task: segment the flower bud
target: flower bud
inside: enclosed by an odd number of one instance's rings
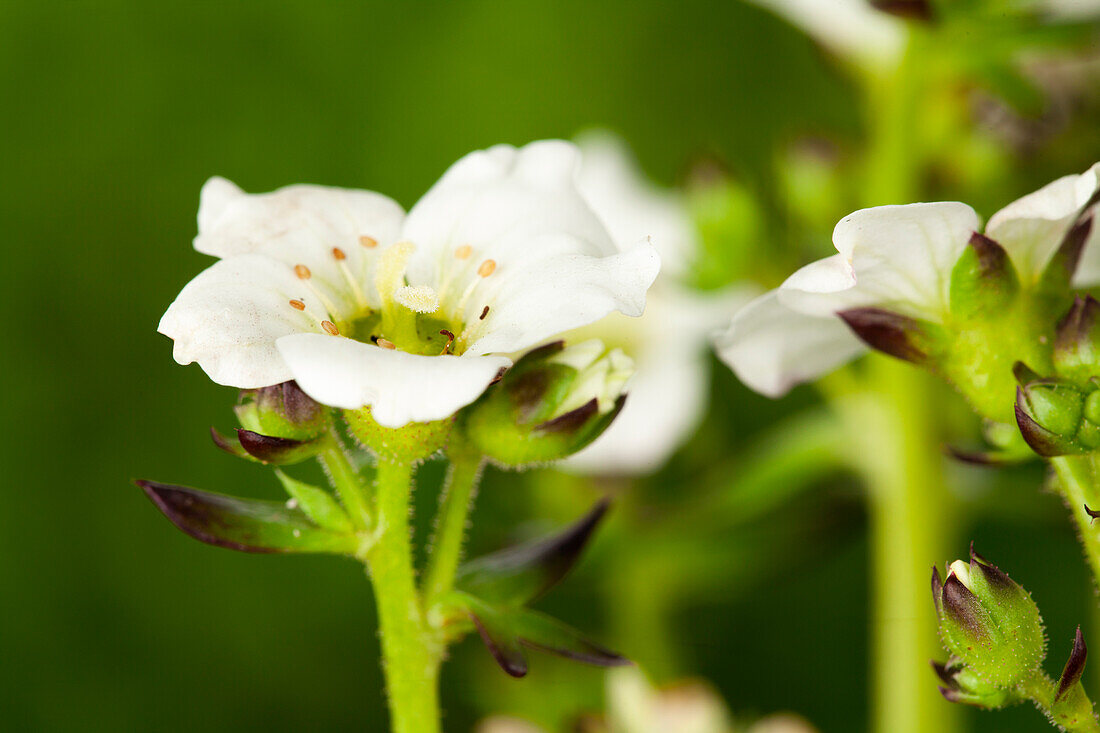
[[[467,437],[484,455],[504,465],[521,466],[560,459],[579,451],[602,433],[620,411],[625,399],[624,388],[633,372],[633,361],[619,349],[606,350],[600,340],[592,340],[567,347],[559,341],[536,349],[524,356],[503,376],[502,380],[462,413]]]
[[[304,393],[294,380],[272,386],[242,391],[239,403],[234,410],[241,424],[245,429],[261,435],[300,441],[310,440],[319,436],[324,429],[328,415],[327,410]]]
[[[1084,390],[1065,380],[1050,378],[1033,381],[1018,387],[1015,408],[1017,423],[1024,438],[1035,452],[1043,456],[1053,456],[1086,453],[1100,446],[1100,405],[1100,397],[1095,397],[1096,391],[1092,386]]]
[[[995,566],[974,553],[972,548],[970,562],[957,560],[949,566],[947,578],[941,583],[938,569],[933,569],[932,588],[943,644],[976,679],[993,688],[1008,689],[1035,673],[1045,658],[1045,638],[1040,614],[1029,594]],[[989,696],[989,690],[964,676],[959,684],[968,686],[968,694]]]

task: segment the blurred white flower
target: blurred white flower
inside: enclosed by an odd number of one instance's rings
[[[782,395],[795,384],[815,378],[863,352],[865,347],[836,315],[848,309],[874,307],[937,323],[944,322],[949,310],[949,289],[952,269],[980,224],[973,208],[955,201],[878,207],[856,211],[838,223],[832,237],[838,254],[807,265],[790,276],[778,289],[761,296],[736,314],[728,328],[715,339],[719,356],[750,388],[773,397]],[[991,217],[984,234],[1005,248],[1022,282],[1033,284],[1087,204],[1093,206],[1100,187],[1100,163],[1083,174],[1063,177],[1005,207]],[[1100,227],[1091,227],[1074,281],[1080,287],[1100,282]]]
[[[224,179],[212,178],[202,191],[195,249],[222,259],[190,281],[164,315],[158,330],[175,340],[174,355],[179,364],[197,362],[216,383],[245,388],[262,387],[294,379],[317,402],[348,409],[370,406],[375,421],[389,427],[444,418],[477,398],[514,353],[618,311],[636,317],[644,311],[646,291],[659,270],[659,256],[647,241],[625,250],[618,248],[576,190],[577,149],[569,143],[545,140],[519,149],[503,145],[463,157],[406,216],[395,202],[377,193],[300,185],[251,196]]]
[[[753,3],[771,10],[801,29],[830,51],[842,57],[850,58],[868,67],[891,64],[899,59],[907,38],[907,30],[902,20],[874,8],[868,0],[748,0]]]
[[[654,689],[638,669],[624,668],[608,673],[607,680],[608,713],[612,730],[624,733],[732,733],[733,725],[724,702],[710,687],[700,682],[691,682],[661,690]]]
[[[657,470],[694,430],[705,412],[708,383],[707,347],[710,334],[727,321],[729,311],[751,298],[751,289],[739,286],[707,295],[681,284],[700,248],[697,232],[684,202],[673,192],[660,189],[646,181],[622,141],[607,133],[591,133],[580,138],[581,158],[577,186],[621,250],[628,251],[640,241],[651,240],[661,254],[662,270],[650,293],[644,317],[632,320],[615,313],[571,336],[575,339],[594,337],[623,348],[635,361],[636,371],[627,388],[628,396],[622,414],[593,444],[565,461],[563,467],[581,472],[609,474],[644,474]]]

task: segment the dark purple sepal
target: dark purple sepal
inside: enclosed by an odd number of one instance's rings
[[[519,678],[525,677],[528,671],[527,659],[519,640],[498,614],[490,608],[479,606],[477,610],[470,610],[469,615],[483,642],[501,669],[512,677]]]
[[[1029,453],[1025,455],[1011,451],[994,449],[988,450],[967,450],[948,445],[943,448],[947,455],[960,462],[978,466],[1004,466],[1013,465],[1025,462],[1035,457]]]
[[[524,605],[540,597],[564,578],[576,564],[610,505],[609,499],[602,499],[582,518],[556,534],[509,548],[471,560],[460,567],[456,580],[456,587],[490,603],[500,605]]]
[[[985,632],[980,619],[981,609],[981,604],[974,595],[953,573],[949,574],[943,585],[941,599],[943,613],[966,630],[971,636],[976,637],[984,636]]]
[[[927,364],[930,357],[929,350],[928,327],[915,319],[883,309],[869,307],[849,309],[836,313],[846,323],[856,336],[871,348],[903,360],[922,365]]]
[[[216,447],[227,453],[236,457],[255,462],[260,462],[257,458],[248,453],[241,444],[240,440],[235,436],[230,437],[222,434],[215,428],[211,426],[210,431],[211,438]]]
[[[1039,374],[1033,370],[1025,363],[1021,361],[1017,361],[1013,363],[1012,371],[1013,375],[1018,385],[1026,385],[1043,379],[1042,375]]]
[[[308,440],[304,441],[263,435],[243,428],[238,428],[237,433],[240,444],[247,453],[264,464],[283,465],[294,464],[310,458],[316,455],[320,446],[318,440]]]
[[[932,575],[931,586],[933,599],[937,614],[942,612],[943,583],[937,567],[934,565],[932,569]]]
[[[925,22],[930,22],[934,20],[934,13],[930,0],[871,0],[871,5],[879,11],[907,19]]]
[[[207,544],[250,553],[321,553],[354,554],[358,545],[358,539],[352,534],[341,534],[321,529],[299,510],[288,508],[286,503],[240,498],[151,481],[140,480],[135,482],[166,517],[185,533]]]
[[[1079,682],[1083,673],[1087,656],[1087,648],[1079,625],[1076,632],[1072,651],[1060,678],[1055,698],[1056,702],[1065,697],[1072,687]]]
[[[538,425],[535,429],[543,433],[574,433],[580,430],[593,417],[598,413],[598,400],[594,398],[579,407]]]
[[[1059,375],[1083,382],[1094,376],[1100,375],[1100,332],[1097,328],[1100,311],[1100,303],[1091,296],[1077,296],[1066,315],[1058,322],[1052,355],[1055,368]]]

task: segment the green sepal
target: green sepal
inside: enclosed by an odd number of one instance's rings
[[[455,583],[456,587],[494,605],[515,606],[527,604],[538,598],[563,579],[575,565],[611,503],[606,499],[601,501],[582,518],[556,534],[512,547],[468,561],[459,568]]]
[[[244,552],[261,553],[329,553],[353,555],[358,548],[359,540],[355,534],[335,532],[318,526],[300,509],[287,507],[286,503],[241,498],[156,482],[140,480],[135,482],[165,516],[182,531],[205,543]]]
[[[343,410],[343,415],[352,433],[358,441],[380,459],[390,462],[416,464],[428,458],[444,448],[450,435],[455,419],[451,417],[425,423],[409,423],[397,428],[391,428],[380,425],[375,421],[369,406],[358,409]]]
[[[245,450],[236,434],[229,436],[222,434],[213,425],[210,429],[211,439],[218,448],[229,454],[242,459],[257,463],[262,462]]]
[[[1061,376],[1081,384],[1096,376],[1100,376],[1100,308],[1100,303],[1091,296],[1077,297],[1069,310],[1059,323],[1057,328],[1052,357],[1056,372]]]
[[[1019,279],[1010,258],[1001,245],[988,237],[975,232],[952,270],[950,285],[950,308],[952,316],[961,321],[975,320],[1002,311],[1011,305],[1019,293]]]
[[[1049,711],[1052,722],[1068,730],[1077,730],[1076,724],[1081,720],[1095,719],[1094,707],[1080,681],[1086,663],[1087,649],[1080,627],[1078,626],[1070,656],[1058,681],[1052,704]]]
[[[942,695],[948,701],[986,709],[996,709],[1017,702],[1017,697],[1012,690],[999,687],[983,680],[971,670],[957,657],[952,656],[943,664],[932,661],[933,669],[943,684],[939,688]]]
[[[304,514],[320,527],[341,534],[352,534],[355,528],[347,514],[335,498],[325,490],[289,476],[276,468],[275,473],[284,488]]]
[[[500,608],[468,594],[456,592],[450,595],[451,602],[461,604],[469,615],[486,646],[500,667],[511,676],[522,677],[527,674],[528,664],[524,647],[537,649],[566,658],[598,666],[608,667],[629,665],[630,661],[618,654],[588,639],[577,630],[543,613],[523,608]]]
[[[1015,403],[1016,420],[1022,437],[1037,454],[1047,457],[1088,453],[1100,446],[1100,424],[1091,419],[1100,408],[1100,398],[1092,397],[1096,393],[1095,384],[1083,389],[1067,380],[1055,378],[1044,378],[1019,386]]]

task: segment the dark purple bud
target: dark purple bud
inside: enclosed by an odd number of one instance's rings
[[[1056,702],[1065,696],[1075,684],[1079,682],[1084,670],[1087,654],[1087,648],[1079,625],[1076,632],[1072,651],[1060,678],[1058,687],[1055,697]]]

